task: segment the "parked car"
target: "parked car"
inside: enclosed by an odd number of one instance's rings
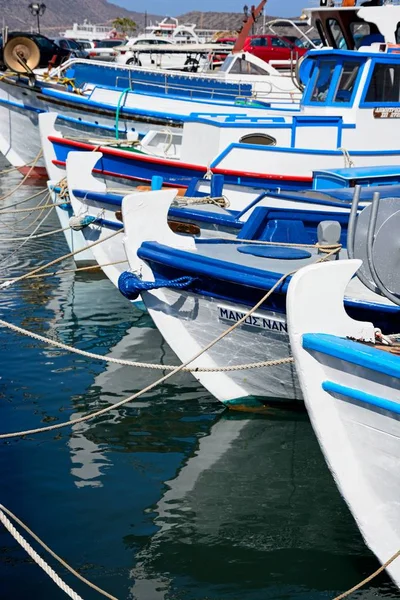
[[[282,62],[290,60],[293,52],[293,47],[288,40],[279,36],[262,34],[264,35],[253,35],[248,37],[245,41],[243,49],[248,52],[267,62],[274,61],[282,61]],[[307,52],[308,48],[302,48],[296,47],[296,52],[299,56],[303,56]]]
[[[82,47],[80,43],[72,39],[63,37],[61,38],[54,38],[53,41],[61,48],[66,50],[70,52],[71,58],[87,58],[87,51]]]
[[[212,68],[216,68],[220,66],[225,59],[232,50],[236,41],[237,37],[226,37],[218,39],[214,42],[217,44],[221,44],[227,47],[227,52],[219,52],[214,54],[212,62]]]
[[[316,46],[317,48],[321,46],[322,42],[320,38],[310,38],[310,41],[305,38],[301,38],[296,41],[295,45],[297,48],[301,48],[312,49]],[[309,42],[311,41],[312,43]]]
[[[100,60],[105,61],[114,61],[118,53],[113,49],[125,43],[125,40],[117,39],[105,39],[105,40],[94,41],[94,48],[90,49],[88,53],[88,58]]]
[[[14,31],[8,33],[7,39],[8,41],[16,37],[21,37],[28,38],[34,41],[39,48],[41,57],[40,60],[39,67],[47,67],[51,60],[54,67],[59,65],[70,56],[70,50],[62,48],[46,37],[40,34],[32,33],[21,31]],[[0,51],[0,68],[4,70],[6,66],[3,60],[3,41],[0,35],[1,40]]]

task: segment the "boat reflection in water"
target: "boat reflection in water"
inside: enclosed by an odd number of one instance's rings
[[[279,409],[268,415],[246,415],[223,413],[207,435],[200,440],[197,451],[190,457],[174,479],[165,483],[167,488],[162,498],[152,510],[157,531],[149,542],[142,544],[139,536],[130,535],[125,540],[131,547],[140,546],[132,572],[133,583],[131,594],[137,600],[157,600],[195,598],[242,598],[258,600],[262,598],[326,597],[327,589],[334,597],[341,586],[351,586],[377,567],[377,563],[364,545],[355,525],[329,474],[305,413],[289,413]],[[382,579],[372,584],[364,597],[376,597],[376,589],[383,590]],[[393,586],[385,576],[383,586],[393,593]]]
[[[201,600],[213,598],[257,600],[282,598],[327,599],[364,578],[379,565],[366,548],[324,462],[305,412],[271,409],[264,415],[232,414],[222,409],[189,374],[182,374],[137,401],[113,411],[93,421],[73,426],[67,441],[70,478],[79,494],[68,495],[62,486],[65,509],[80,516],[85,535],[100,542],[90,546],[92,561],[104,565],[104,548],[110,548],[109,566],[114,578],[112,586],[121,596],[137,600]],[[177,364],[176,356],[166,347],[147,314],[133,310],[131,304],[119,295],[109,281],[97,275],[79,274],[62,278],[46,306],[50,329],[47,333],[68,344],[94,352],[146,362]],[[44,347],[47,364],[55,363],[66,400],[75,407],[70,419],[119,401],[157,379],[162,373],[104,363],[62,352],[62,361],[55,359],[62,351]],[[374,581],[362,598],[376,598],[378,592],[394,599],[393,586],[386,575]],[[76,552],[76,537],[65,542]]]
[[[132,305],[122,297],[102,274],[76,274],[68,278],[62,278],[57,288],[57,295],[46,305],[54,314],[55,338],[66,344],[103,355],[107,354],[118,359],[136,360],[144,363],[177,364],[177,359],[154,326],[148,314],[138,310],[132,312]],[[77,487],[89,486],[96,487],[102,485],[101,479],[105,469],[111,467],[110,436],[121,446],[125,442],[120,437],[125,435],[124,419],[134,407],[135,414],[139,410],[179,396],[179,403],[195,400],[208,395],[189,374],[176,375],[170,385],[153,390],[150,399],[135,401],[106,415],[108,436],[102,433],[104,418],[100,422],[90,421],[74,425],[68,443],[71,453],[73,481]],[[75,379],[79,375],[84,379],[82,393],[72,399],[79,410],[70,415],[71,420],[117,402],[143,388],[164,374],[163,370],[140,369],[88,359],[77,355],[69,355],[71,363],[68,370],[73,370]],[[61,351],[49,348],[44,350],[49,357]],[[134,428],[141,428],[136,421]],[[119,423],[117,430],[111,428]],[[98,338],[94,346],[93,338]]]

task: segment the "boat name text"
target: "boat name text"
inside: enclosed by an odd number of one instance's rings
[[[287,324],[283,321],[265,317],[258,314],[254,314],[247,316],[243,324],[249,326],[261,329],[287,333]],[[244,317],[246,313],[235,310],[229,307],[218,306],[219,314],[219,319],[233,322],[237,322]]]

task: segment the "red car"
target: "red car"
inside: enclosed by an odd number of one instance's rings
[[[299,57],[303,56],[307,52],[308,48],[301,48],[292,45],[289,41],[282,37],[271,35],[263,35],[253,35],[246,38],[244,45],[243,50],[255,55],[266,62],[275,61],[285,61],[290,60],[292,54]]]

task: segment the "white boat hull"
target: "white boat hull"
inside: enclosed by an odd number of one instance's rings
[[[343,309],[343,293],[347,283],[362,262],[357,260],[313,266],[303,270],[294,276],[288,290],[288,316],[291,342],[306,405],[313,427],[333,476],[357,523],[366,542],[383,564],[400,549],[400,474],[399,470],[400,452],[400,357],[388,355],[381,350],[371,348],[353,340],[374,340],[375,335],[373,325],[352,320]],[[386,570],[400,587],[400,562],[398,558],[388,566]],[[398,375],[389,367],[388,359],[392,366],[398,360]],[[312,347],[312,339],[319,341],[318,347]],[[319,295],[314,292],[316,286],[323,290]],[[339,351],[344,344],[346,349],[346,355]],[[387,365],[383,368],[378,366],[381,360]]]
[[[186,361],[224,332],[237,320],[248,311],[249,307],[231,303],[172,289],[163,288],[156,291],[142,293],[142,298],[155,324],[167,342],[182,362]],[[219,400],[230,407],[235,409],[259,407],[265,402],[299,401],[302,397],[293,364],[285,364],[277,366],[227,372],[193,373],[206,389]],[[191,365],[216,368],[254,363],[290,357],[291,353],[284,315],[272,312],[259,311],[248,321],[257,322],[257,326],[244,324],[240,326],[191,364]]]

